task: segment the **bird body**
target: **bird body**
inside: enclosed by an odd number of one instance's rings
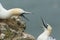
[[[31,12],[27,12],[22,9],[20,8],[13,8],[8,10],[3,7],[1,3],[0,4],[0,19],[7,19],[14,15],[15,15],[19,16],[17,15],[23,16],[23,14],[25,14],[28,13],[27,14]]]
[[[52,29],[51,25],[47,24],[46,25],[44,21],[41,17],[42,21],[42,22],[44,26],[43,25],[44,30],[45,31],[38,36],[37,40],[56,40],[52,37],[50,37],[50,36]]]
[[[0,19],[7,19],[11,17],[11,14],[7,13],[9,12],[5,10],[3,11],[1,11],[0,14]]]
[[[0,19],[5,19],[9,17],[10,15],[7,10],[3,7],[1,3],[0,4]]]
[[[49,35],[49,31],[45,30],[43,33],[38,36],[37,40],[47,40],[47,38],[48,38],[50,34]]]

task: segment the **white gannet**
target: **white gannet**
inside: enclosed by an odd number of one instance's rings
[[[47,24],[46,25],[44,21],[41,17],[42,21],[42,22],[44,26],[43,25],[44,30],[45,31],[38,36],[37,40],[56,40],[56,39],[50,36],[52,29],[51,25]]]
[[[0,4],[0,19],[7,19],[14,15],[19,15],[25,17],[23,18],[27,18],[22,14],[27,14],[32,12],[30,12],[24,11],[24,10],[20,8],[16,8],[10,9],[8,10],[3,7],[1,3]]]

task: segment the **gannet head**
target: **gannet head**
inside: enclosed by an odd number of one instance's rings
[[[44,29],[50,32],[51,32],[52,28],[51,25],[45,23],[43,19],[41,17],[42,22],[44,26]]]
[[[52,29],[51,25],[47,24],[47,30],[51,31]]]
[[[13,15],[17,15],[28,14],[32,12],[29,12],[22,10],[24,9],[19,8],[14,8],[9,10],[11,14],[12,13]]]
[[[12,15],[16,15],[23,16],[25,19],[26,17],[25,18],[24,14],[28,14],[32,12],[29,12],[22,10],[24,9],[18,8],[14,8],[9,10],[8,10]]]

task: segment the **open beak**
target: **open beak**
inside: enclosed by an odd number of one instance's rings
[[[30,14],[32,12],[26,12],[26,11],[23,13],[19,15],[21,16],[27,20],[29,21],[29,19],[23,15],[26,14]]]
[[[29,21],[29,19],[22,14],[21,16],[27,20]]]
[[[45,23],[42,17],[41,19],[43,24],[46,29],[48,25],[46,24]]]

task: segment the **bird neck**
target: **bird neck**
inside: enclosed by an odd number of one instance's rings
[[[51,33],[51,31],[46,29],[45,29],[43,33],[44,33],[49,36]]]
[[[13,15],[19,15],[19,11],[15,9],[10,9],[9,12]]]

